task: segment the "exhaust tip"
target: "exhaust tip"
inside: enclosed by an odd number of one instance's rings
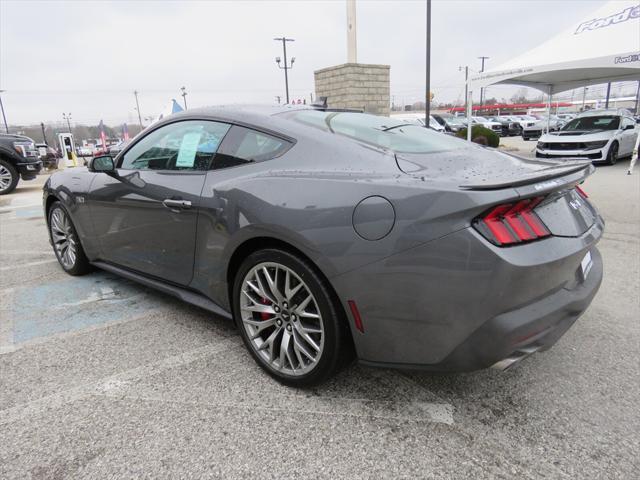
[[[531,347],[521,348],[515,351],[507,357],[493,364],[490,368],[493,369],[504,371],[510,368],[524,359],[528,357],[539,350],[542,346],[533,346]]]

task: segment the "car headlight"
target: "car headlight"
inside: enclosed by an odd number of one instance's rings
[[[537,142],[537,148],[542,149],[543,149],[547,148],[547,144],[544,142]]]
[[[604,140],[600,141],[584,142],[585,148],[586,149],[595,149],[604,147],[608,142],[608,140]]]

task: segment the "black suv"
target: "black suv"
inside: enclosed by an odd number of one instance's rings
[[[32,139],[24,136],[7,134],[0,134],[0,195],[8,194],[16,188],[20,177],[24,180],[33,180],[42,168],[42,162],[39,158],[38,152]]]

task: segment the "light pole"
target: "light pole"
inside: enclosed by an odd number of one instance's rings
[[[430,123],[430,102],[431,98],[430,91],[430,61],[431,39],[431,0],[427,0],[426,7],[426,46],[426,82],[425,105],[425,127],[429,129]]]
[[[140,127],[143,127],[142,119],[139,106],[138,95],[139,92],[136,90],[134,90],[134,94],[136,103],[136,109],[138,114]]]
[[[45,132],[45,126],[43,122],[42,121],[40,125],[41,127],[43,136],[43,140],[45,144],[45,145],[49,145],[48,144]]]
[[[466,107],[468,100],[468,90],[467,86],[468,80],[468,76],[469,70],[468,66],[466,66],[464,67],[465,75],[465,103],[464,101],[465,109],[465,113],[466,111]],[[464,68],[461,66],[459,66],[459,71],[460,71]]]
[[[68,125],[69,133],[73,133],[71,131],[70,119],[71,121],[71,113],[65,114],[64,112],[62,115],[63,119],[65,119],[66,120]]]
[[[185,110],[187,110],[187,105],[186,98],[187,94],[186,89],[183,85],[181,88],[181,96],[183,97],[183,101]]]
[[[287,63],[286,42],[292,42],[296,40],[284,37],[273,38],[276,41],[281,41],[283,48],[283,55],[284,59],[283,66],[280,65],[281,61],[280,57],[276,57],[276,62],[279,68],[284,70],[285,78],[286,103],[289,104],[289,98],[288,75],[288,70],[292,68],[296,58],[292,56],[290,64]]]
[[[491,57],[485,56],[481,56],[477,58],[481,60],[481,68],[480,73],[484,72],[485,60],[489,59]],[[482,87],[480,90],[480,106],[484,105],[483,104],[483,96],[484,90]]]
[[[586,96],[588,89],[588,87],[584,87],[583,90],[582,108],[582,112],[583,111],[585,110],[585,106]]]
[[[3,105],[1,97],[1,94],[0,97],[0,108],[2,115],[6,132],[8,135],[9,131],[7,122]],[[0,94],[6,91],[4,90],[0,90]]]

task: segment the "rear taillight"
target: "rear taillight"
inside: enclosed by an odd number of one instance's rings
[[[526,199],[513,203],[499,205],[493,208],[487,213],[476,219],[473,223],[475,228],[484,236],[493,243],[500,246],[507,246],[537,240],[551,235],[547,228],[533,210],[545,197],[537,197],[530,199]]]

